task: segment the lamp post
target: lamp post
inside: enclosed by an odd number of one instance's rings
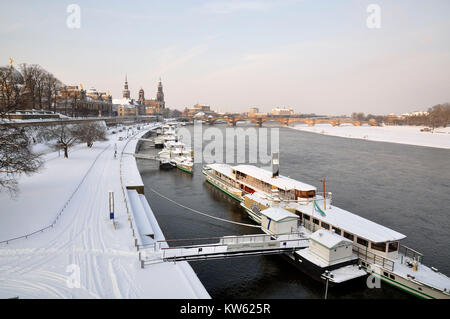
[[[327,270],[325,270],[324,274],[321,275],[321,278],[325,280],[326,280],[326,286],[324,299],[327,299],[328,287],[329,280],[333,279],[334,276],[331,272]]]

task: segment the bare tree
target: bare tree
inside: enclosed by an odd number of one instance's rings
[[[4,67],[0,69],[0,120],[7,118],[7,114],[13,112],[21,107],[22,103],[22,92],[24,85],[24,80],[21,74],[16,70],[12,67]]]
[[[57,79],[54,75],[48,72],[47,71],[44,75],[43,80],[43,92],[45,103],[46,106],[48,110],[52,110],[53,108],[53,112],[56,112],[56,107],[57,97],[58,93],[62,86],[62,82]]]
[[[73,125],[63,124],[59,124],[55,126],[48,126],[42,127],[38,135],[42,139],[49,141],[55,141],[55,148],[64,150],[64,157],[68,159],[68,151],[71,146],[77,141],[77,137],[74,133],[75,129]]]
[[[446,127],[450,122],[450,103],[446,103],[442,104],[439,104],[432,107],[428,110],[429,114],[429,121],[430,125],[433,129],[440,126]]]
[[[29,138],[23,128],[11,127],[0,123],[0,192],[2,189],[6,189],[13,194],[18,191],[17,184],[18,186],[17,177],[24,173],[28,175],[38,171],[42,164],[40,156],[32,152]]]
[[[79,124],[74,127],[73,133],[77,138],[80,142],[85,142],[90,149],[95,141],[107,141],[106,134],[106,124],[103,122],[87,122],[85,123]]]

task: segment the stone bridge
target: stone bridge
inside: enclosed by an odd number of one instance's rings
[[[355,126],[360,126],[365,124],[373,126],[379,125],[375,122],[369,121],[359,121],[351,119],[341,118],[311,118],[289,117],[259,117],[237,116],[226,116],[224,117],[205,117],[195,120],[202,120],[206,123],[213,124],[218,121],[225,121],[231,126],[236,126],[236,123],[242,121],[249,121],[253,122],[257,126],[261,127],[264,122],[278,122],[284,126],[288,126],[294,123],[304,123],[310,126],[323,123],[330,124],[333,126],[338,126],[342,124],[352,124]]]

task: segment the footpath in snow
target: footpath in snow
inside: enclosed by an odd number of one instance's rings
[[[325,125],[319,124],[312,127],[300,125],[297,125],[291,128],[303,131],[341,137],[363,139],[373,141],[387,142],[422,146],[440,148],[450,149],[450,127],[434,129],[434,132],[421,132],[422,126],[359,126],[347,125],[334,127],[330,125]]]
[[[23,298],[209,298],[209,295],[190,266],[186,262],[153,264],[141,269],[125,204],[120,179],[120,153],[128,141],[119,141],[117,135],[110,135],[108,142],[96,143],[92,149],[80,145],[66,158],[49,156],[42,171],[30,176],[22,176],[19,182],[20,194],[12,200],[6,192],[0,193],[0,241],[28,234],[54,223],[53,227],[29,237],[0,244],[0,298],[18,297]],[[136,179],[139,175],[134,157],[124,154],[123,171]],[[117,225],[116,230],[109,219],[108,191],[115,191],[115,218]],[[133,153],[138,139],[151,127],[147,127],[127,144],[127,151]],[[149,217],[155,230],[155,240],[165,239],[153,215]],[[114,146],[117,142],[118,157],[114,159]],[[55,218],[65,205],[56,223]]]

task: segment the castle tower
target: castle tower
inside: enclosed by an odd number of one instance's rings
[[[123,92],[123,98],[125,98],[129,99],[130,97],[130,92],[128,88],[127,76],[126,74],[124,88],[122,92]]]
[[[165,108],[165,104],[164,97],[163,88],[161,80],[161,77],[158,85],[158,89],[156,99],[159,103],[159,107],[160,109],[164,109]]]

